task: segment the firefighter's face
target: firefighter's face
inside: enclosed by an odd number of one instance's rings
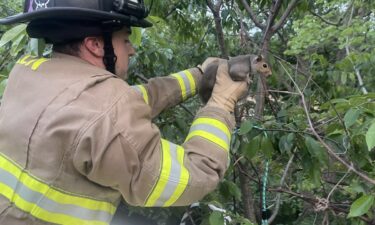
[[[113,33],[113,38],[112,40],[115,54],[117,57],[116,68],[115,66],[116,72],[115,70],[116,75],[124,79],[128,79],[127,70],[128,70],[129,58],[134,55],[135,55],[135,50],[131,43],[129,39],[130,33],[130,32],[129,28],[124,28],[121,30]]]

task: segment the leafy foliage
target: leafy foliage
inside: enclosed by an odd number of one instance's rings
[[[224,179],[215,191],[202,200],[201,224],[223,224],[228,215],[232,220],[231,224],[255,224],[260,222],[262,197],[262,180],[267,159],[269,163],[267,206],[273,216],[271,224],[344,224],[348,225],[373,223],[375,211],[374,194],[375,164],[375,76],[375,26],[374,1],[319,0],[315,1],[304,0],[298,2],[282,28],[271,38],[269,59],[274,75],[267,81],[270,96],[263,118],[258,118],[254,112],[255,103],[250,101],[255,94],[256,82],[252,85],[249,100],[244,106],[243,121],[233,138],[231,153],[231,164]],[[220,55],[213,16],[205,1],[154,1],[149,19],[155,25],[148,29],[133,29],[132,40],[137,49],[137,55],[131,59],[130,71],[133,75],[129,81],[132,84],[141,82],[141,77],[150,78],[163,75],[199,64],[207,57]],[[226,47],[231,55],[258,53],[263,40],[264,30],[257,28],[240,0],[236,1],[223,1],[221,16]],[[37,55],[49,53],[43,42],[29,39],[25,32],[25,24],[12,27],[0,27],[0,32],[7,30],[2,36],[0,42],[0,99],[6,84],[8,75],[16,60],[25,52]],[[167,110],[155,120],[165,138],[182,144],[187,134],[195,112],[202,105],[196,96],[176,108]],[[152,209],[130,208],[155,220],[160,224],[177,224],[187,207],[167,209]],[[250,7],[258,15],[259,22],[266,23],[273,0],[255,0]],[[0,13],[2,17],[21,11],[20,1],[5,1],[0,4]],[[225,209],[225,213],[209,209],[209,204]],[[290,1],[282,1],[281,11],[285,11]],[[282,20],[281,15],[276,15],[275,22]],[[150,6],[152,1],[146,1]]]

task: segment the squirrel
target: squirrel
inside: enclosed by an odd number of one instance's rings
[[[248,77],[257,73],[266,77],[272,75],[272,71],[262,55],[253,55],[250,54],[246,55],[240,55],[235,57],[231,57],[228,61],[228,66],[229,74],[232,80],[237,81],[243,81]],[[217,71],[220,61],[216,61],[216,62],[209,64],[205,71],[200,84],[198,91],[199,95],[204,103],[208,103],[207,102],[211,96],[213,88],[215,84]]]

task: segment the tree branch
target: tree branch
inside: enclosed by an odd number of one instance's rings
[[[359,70],[354,63],[350,57],[350,52],[349,37],[346,37],[346,43],[345,48],[347,56],[347,57],[351,63],[357,77],[359,86],[362,91],[363,94],[368,94],[368,92],[364,85],[364,83],[361,75]],[[351,25],[351,21],[353,14],[354,9],[354,5],[352,5],[352,9],[350,14],[349,19],[347,23],[347,27],[349,27]]]
[[[296,197],[301,199],[310,204],[315,205],[318,201],[318,200],[315,196],[313,197],[309,197],[303,194],[302,194],[295,192],[292,191],[288,189],[284,189],[279,187],[280,188],[269,188],[268,191],[272,192],[285,193]],[[347,214],[349,213],[349,211],[345,209],[338,207],[336,203],[331,203],[327,206],[331,209],[336,212],[341,212]],[[371,219],[367,217],[363,216],[358,217],[363,221],[367,222],[371,222]]]
[[[330,146],[326,143],[324,141],[316,131],[312,122],[307,106],[304,95],[292,77],[281,62],[279,62],[281,66],[282,66],[286,73],[294,84],[296,88],[296,89],[300,95],[301,99],[309,126],[312,132],[317,139],[323,146],[327,151],[329,155],[341,163],[360,177],[370,183],[374,185],[375,185],[375,180],[369,177],[361,171],[357,170],[359,169],[354,168],[353,164],[347,162],[336,154]]]
[[[244,211],[245,217],[251,221],[256,221],[256,219],[254,207],[254,199],[248,187],[249,179],[250,178],[244,175],[247,174],[243,172],[243,166],[241,162],[239,162],[237,168],[239,168],[240,172],[239,174],[240,186],[241,191],[242,195],[243,203],[244,207]]]
[[[212,12],[214,17],[215,25],[217,36],[218,42],[221,52],[221,57],[224,58],[228,58],[229,56],[229,54],[225,44],[223,29],[221,23],[221,18],[220,11],[222,4],[222,0],[220,0],[215,4],[213,4],[211,0],[206,0],[206,2],[208,6]]]
[[[325,23],[329,25],[338,26],[340,25],[341,19],[339,22],[335,23],[327,20],[321,16],[311,10],[308,11],[314,16],[318,18]]]
[[[336,114],[336,115],[343,127],[345,131],[345,133],[349,138],[349,132],[345,125],[345,123],[343,119],[339,113],[338,112],[335,106],[330,100],[330,99],[323,89],[313,80],[311,80],[316,86],[319,90],[320,92],[326,99]],[[296,72],[297,72],[305,76],[305,77],[309,77],[312,76],[308,74],[308,72],[303,71],[297,67],[296,68]],[[273,55],[274,57],[279,60],[287,64],[288,66],[293,67],[289,62],[278,56],[274,54]]]
[[[262,24],[257,18],[255,14],[248,3],[247,4],[246,0],[241,0],[242,3],[247,12],[248,12],[251,19],[257,27],[263,30],[265,29],[265,25]]]
[[[299,0],[292,0],[288,5],[286,10],[284,12],[280,19],[276,24],[272,26],[271,31],[274,32],[275,32],[281,28],[285,23],[290,14],[296,5],[298,1]]]
[[[348,169],[348,170],[344,175],[335,185],[330,192],[327,197],[327,199],[328,201],[330,197],[336,189],[340,184],[346,177],[350,172],[350,169]]]
[[[277,193],[276,198],[275,208],[272,215],[269,219],[269,224],[273,224],[272,223],[276,217],[278,213],[280,205],[281,193]],[[282,177],[280,181],[280,187],[284,186],[285,179],[290,167],[290,166],[292,163],[295,155],[293,154],[290,158],[284,170],[283,176]]]
[[[269,13],[267,17],[266,27],[263,34],[263,41],[262,39],[263,47],[267,42],[267,46],[269,42],[274,33],[271,30],[271,28],[278,13],[280,9],[281,3],[283,1],[279,0],[275,0],[277,1],[273,3],[269,11]],[[262,49],[264,50],[264,46]],[[268,50],[267,48],[266,50]]]

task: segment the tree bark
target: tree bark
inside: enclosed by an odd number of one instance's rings
[[[212,3],[211,0],[206,0],[207,4],[213,14],[215,23],[215,27],[218,41],[219,47],[221,51],[221,58],[225,58],[227,59],[229,58],[229,54],[225,44],[225,42],[223,30],[221,22],[222,21],[221,19],[220,8],[221,10],[222,1],[221,0],[219,1],[215,4]]]
[[[240,187],[243,201],[242,201],[244,208],[244,213],[245,217],[251,221],[255,222],[256,220],[256,216],[254,207],[255,205],[253,196],[252,196],[250,188],[248,187],[250,179],[244,175],[242,170],[248,171],[247,170],[247,169],[243,164],[239,163],[240,169],[239,173]]]
[[[265,78],[261,76],[258,76],[257,89],[256,94],[256,98],[255,117],[260,120],[262,120],[264,112],[265,103],[265,99],[267,90],[266,85]],[[263,42],[261,54],[266,58],[268,57],[269,47],[272,34],[269,30],[264,36],[264,42]]]

